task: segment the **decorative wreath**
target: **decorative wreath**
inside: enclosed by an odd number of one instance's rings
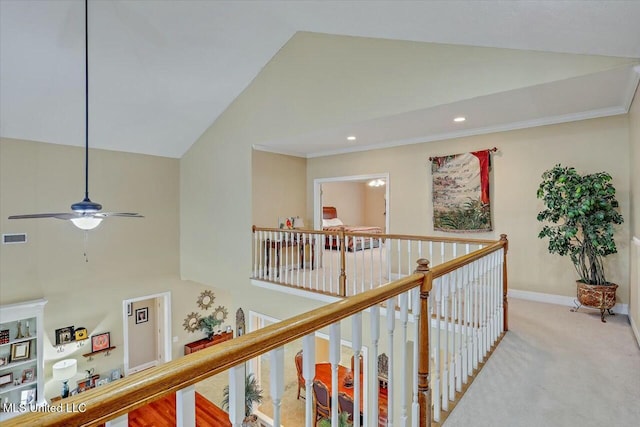
[[[219,306],[213,311],[212,316],[213,318],[222,322],[224,322],[228,316],[228,311],[225,307],[221,306]]]
[[[210,290],[205,290],[200,294],[198,298],[197,303],[200,309],[207,310],[211,307],[215,299],[214,293]]]
[[[184,320],[183,325],[184,329],[190,333],[192,333],[200,329],[200,316],[198,313],[193,312],[189,314],[188,314]]]

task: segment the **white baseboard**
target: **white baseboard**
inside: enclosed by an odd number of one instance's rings
[[[508,289],[508,297],[539,302],[568,306],[575,306],[576,297],[572,297],[559,295],[542,293],[536,292],[512,289]],[[618,314],[629,315],[628,304],[624,304],[616,303],[612,310],[614,313]]]

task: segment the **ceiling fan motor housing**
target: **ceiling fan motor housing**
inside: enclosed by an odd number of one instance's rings
[[[98,203],[93,202],[86,197],[83,201],[76,203],[72,204],[71,207],[72,210],[77,213],[94,213],[100,211],[103,206]]]

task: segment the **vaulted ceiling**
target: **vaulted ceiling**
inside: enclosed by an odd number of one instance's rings
[[[250,96],[264,103],[264,117],[249,117],[278,127],[255,145],[259,148],[306,157],[431,140],[626,113],[638,82],[640,49],[640,1],[304,1],[177,1],[89,0],[89,29],[90,147],[180,158],[239,96]],[[75,0],[0,0],[0,137],[74,145],[84,145],[84,1]],[[457,114],[468,117],[462,124],[451,121]],[[356,143],[346,143],[347,135],[357,135]]]

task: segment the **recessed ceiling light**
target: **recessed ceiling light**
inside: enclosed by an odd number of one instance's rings
[[[452,120],[455,122],[464,122],[466,119],[466,117],[460,116],[458,117],[456,117]]]
[[[349,141],[354,141],[356,140],[356,136],[348,136],[347,139]]]

